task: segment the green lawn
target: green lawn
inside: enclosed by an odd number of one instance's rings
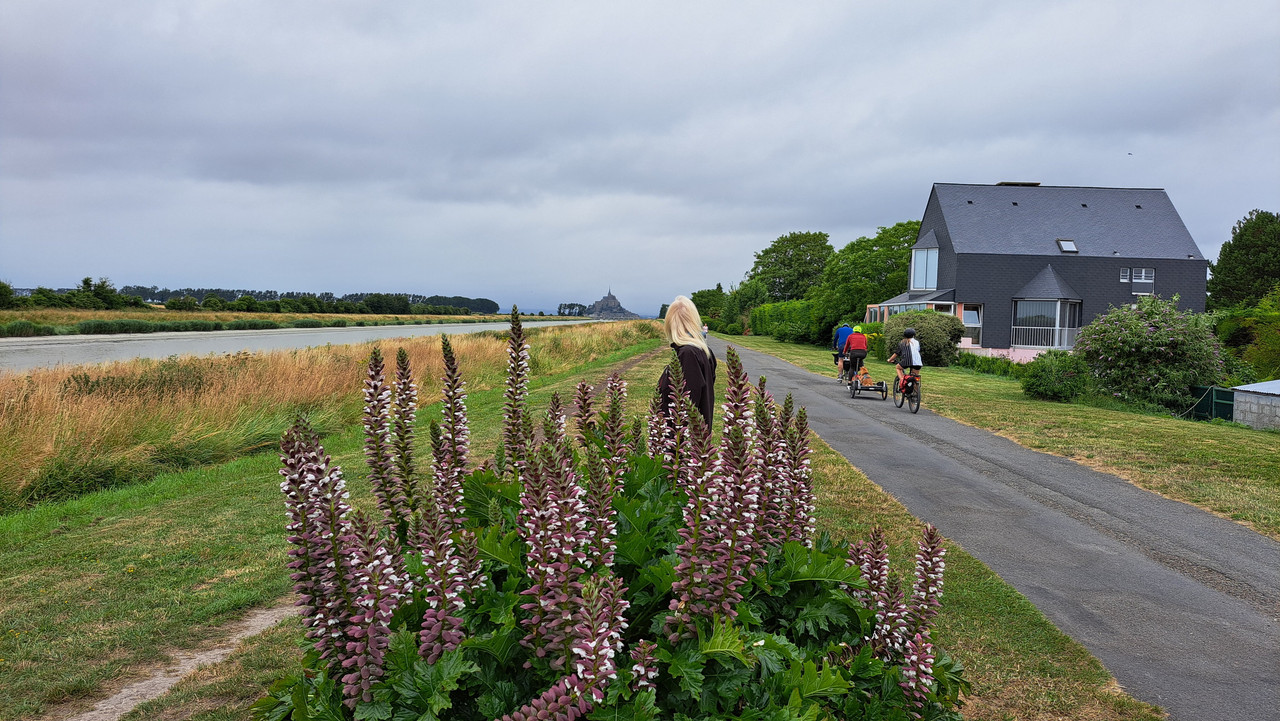
[[[175,648],[195,647],[214,638],[220,624],[288,596],[282,509],[275,456],[266,454],[185,473],[166,475],[149,484],[110,491],[0,517],[0,675],[7,693],[0,695],[0,719],[30,719],[67,700],[87,706],[107,688]],[[965,711],[973,719],[1159,719],[1158,711],[1121,693],[1097,660],[1051,625],[1025,598],[952,543],[938,640],[966,665],[975,690]],[[192,674],[164,697],[141,707],[127,718],[247,719],[246,708],[299,659],[300,625],[291,620],[243,643],[230,659]],[[908,574],[920,522],[821,441],[815,441],[814,465],[822,527],[838,535],[859,539],[874,525],[885,527],[899,572]],[[543,409],[553,390],[568,398],[578,380],[599,381],[611,366],[624,368],[631,385],[630,414],[643,413],[665,355],[639,355],[659,345],[650,341],[569,373],[535,379],[530,402]],[[493,452],[500,432],[502,389],[474,393],[468,400],[477,459]],[[364,476],[359,428],[326,438],[326,447],[345,470],[356,506],[373,505]]]
[[[1068,458],[1101,471],[1115,474],[1141,487],[1227,517],[1280,541],[1280,435],[1270,432],[1096,407],[1080,403],[1057,403],[1026,398],[1017,380],[971,372],[965,369],[925,367],[921,373],[925,407],[941,415],[1002,435],[1024,446]],[[773,355],[817,373],[834,375],[830,352],[813,346],[781,343],[769,337],[722,336],[727,342]],[[893,378],[892,366],[870,358],[867,365],[876,378]]]

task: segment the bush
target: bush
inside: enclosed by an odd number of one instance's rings
[[[277,329],[282,327],[280,324],[274,321],[262,319],[244,319],[230,321],[224,324],[225,330],[256,330]]]
[[[1021,385],[1025,394],[1031,397],[1046,400],[1069,402],[1082,394],[1087,389],[1089,369],[1083,359],[1064,350],[1046,350],[1025,367],[1021,377]]]
[[[813,337],[812,328],[811,303],[803,300],[781,302],[764,304],[753,309],[750,314],[750,325],[754,335],[769,335],[780,341],[789,342],[807,342],[830,343],[829,338],[824,341]]]
[[[303,318],[301,319],[297,319],[292,322],[292,326],[295,328],[321,328],[325,325],[323,321],[311,318]]]
[[[345,319],[334,319],[326,322],[326,327],[346,327],[348,324]]]
[[[577,434],[566,434],[563,404],[553,395],[542,436],[533,436],[524,365],[512,363],[502,445],[496,457],[470,469],[464,385],[448,345],[434,469],[402,482],[390,469],[415,467],[408,426],[417,406],[388,375],[379,351],[372,351],[365,386],[383,400],[366,408],[366,426],[393,429],[370,440],[369,478],[380,512],[370,516],[351,509],[340,467],[332,466],[314,431],[301,421],[281,439],[291,578],[302,601],[302,624],[312,645],[300,671],[278,681],[252,709],[255,719],[449,719],[453,721],[691,718],[768,720],[834,718],[958,721],[959,695],[969,689],[958,666],[929,640],[944,582],[942,537],[929,525],[917,546],[915,578],[904,583],[890,570],[887,543],[879,531],[857,545],[815,536],[806,415],[783,410],[750,385],[735,353],[729,350],[724,435],[716,442],[688,400],[651,424],[657,446],[650,450],[640,425],[629,427],[625,417],[626,386],[616,374],[606,381],[596,416],[577,419]],[[741,444],[764,426],[765,454]],[[525,339],[517,325],[510,332],[508,351],[518,355]],[[757,491],[764,476],[773,480],[766,505]]]
[[[735,322],[726,324],[724,327],[723,333],[727,335],[739,336],[743,334],[743,327],[738,323]]]
[[[886,358],[896,352],[897,343],[901,340],[903,331],[908,327],[913,327],[916,331],[916,338],[920,343],[923,360],[926,365],[945,367],[956,361],[959,355],[958,344],[964,332],[964,324],[958,317],[929,310],[901,312],[892,316],[884,323],[884,341]]]
[[[194,311],[200,309],[200,304],[198,300],[190,296],[183,296],[181,297],[172,297],[165,301],[164,306],[167,310],[184,311]]]
[[[983,355],[967,352],[960,352],[954,365],[972,370],[977,373],[1016,378],[1021,378],[1026,368],[1026,364],[1016,362],[1004,357]]]
[[[56,327],[48,325],[37,324],[27,320],[16,320],[0,326],[0,337],[28,337],[56,335]]]
[[[864,322],[844,321],[849,323],[852,327],[861,327],[868,340],[868,356],[884,360],[888,357],[885,340],[883,326],[883,322]]]
[[[1176,301],[1150,296],[1140,298],[1136,307],[1113,308],[1080,330],[1073,352],[1085,360],[1097,381],[1100,390],[1128,402],[1152,403],[1182,412],[1193,400],[1189,389],[1195,385],[1212,385],[1224,379],[1224,367],[1222,346],[1210,330],[1208,317],[1178,310]]]

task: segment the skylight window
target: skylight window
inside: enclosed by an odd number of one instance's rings
[[[1061,252],[1068,253],[1077,253],[1078,249],[1074,240],[1058,238],[1057,241]]]

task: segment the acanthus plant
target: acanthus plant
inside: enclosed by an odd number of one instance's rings
[[[669,364],[676,392],[653,403],[647,424],[625,418],[626,382],[613,374],[596,391],[579,385],[569,409],[554,395],[538,433],[529,406],[529,347],[513,309],[499,457],[472,468],[464,386],[446,338],[441,420],[430,425],[432,469],[412,470],[412,447],[395,441],[409,436],[394,421],[411,396],[400,370],[388,396],[369,375],[370,448],[371,482],[385,484],[375,499],[396,512],[373,523],[351,511],[341,474],[304,424],[282,441],[293,573],[309,638],[316,644],[303,672],[282,680],[255,706],[257,718],[424,719],[543,721],[741,717],[747,708],[762,718],[959,718],[960,668],[929,641],[942,587],[941,537],[931,528],[922,543],[911,599],[897,602],[886,566],[880,579],[882,542],[851,547],[816,534],[806,418],[788,399],[779,408],[764,385],[751,386],[735,351],[727,353],[728,382],[718,440],[683,391],[678,360]]]

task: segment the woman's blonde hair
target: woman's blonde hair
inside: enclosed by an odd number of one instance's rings
[[[688,297],[682,295],[676,297],[669,306],[664,321],[664,332],[669,342],[678,346],[691,345],[699,348],[710,358],[711,352],[701,334],[702,321],[695,305]]]

